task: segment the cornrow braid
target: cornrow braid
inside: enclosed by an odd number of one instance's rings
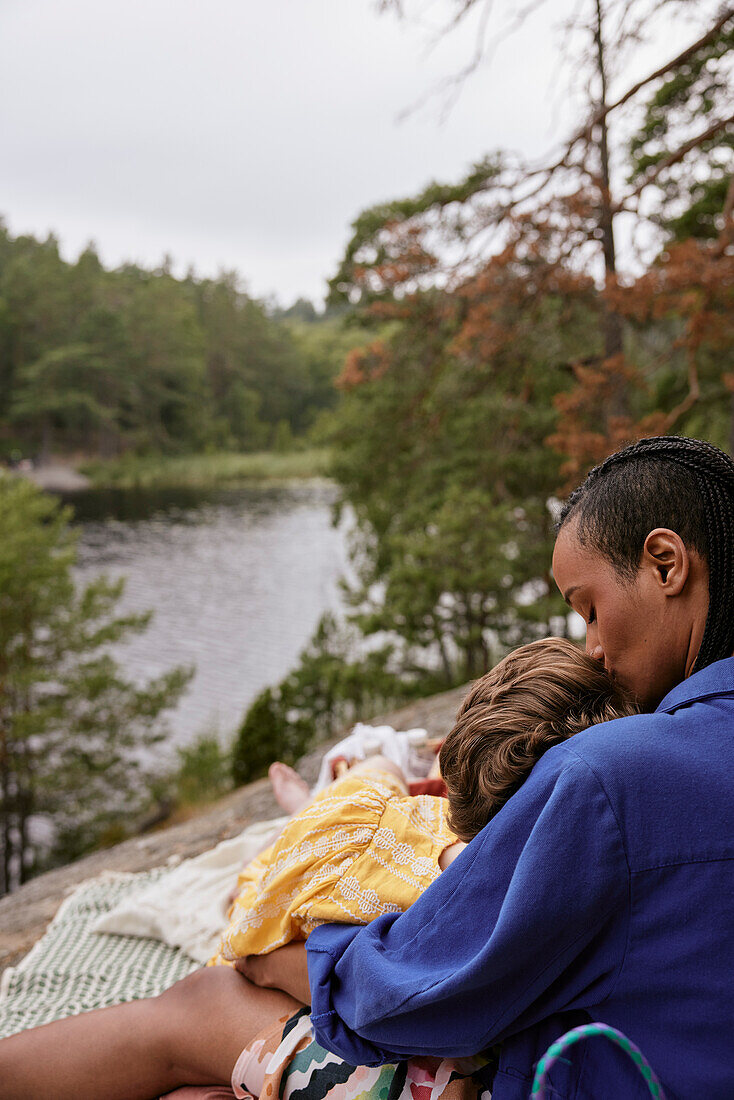
[[[591,545],[608,559],[621,574],[631,579],[637,572],[647,533],[656,527],[671,528],[708,563],[709,604],[703,639],[692,671],[698,671],[713,662],[731,656],[734,649],[734,462],[722,451],[706,441],[674,436],[645,438],[610,456],[590,472],[582,485],[571,494],[561,513],[558,530],[571,518],[577,518],[579,541]]]

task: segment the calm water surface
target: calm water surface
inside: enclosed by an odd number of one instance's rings
[[[171,744],[184,744],[199,733],[216,729],[223,741],[230,736],[253,698],[264,686],[277,683],[292,669],[324,610],[339,607],[338,581],[347,568],[344,524],[334,529],[330,515],[337,489],[325,482],[308,482],[274,488],[252,487],[209,492],[187,491],[87,492],[70,497],[80,529],[78,580],[82,583],[102,573],[127,579],[120,611],[154,611],[149,629],[114,651],[126,674],[139,681],[159,674],[176,665],[196,666],[196,674],[178,707],[170,714]]]

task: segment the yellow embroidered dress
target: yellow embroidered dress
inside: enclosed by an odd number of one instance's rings
[[[440,875],[438,860],[443,850],[457,840],[446,824],[447,800],[431,795],[408,796],[399,781],[386,771],[344,777],[324,790],[290,822],[272,845],[243,870],[238,879],[239,893],[229,912],[230,923],[209,965],[229,964],[248,954],[265,954],[293,940],[304,940],[313,928],[324,922],[364,924],[383,913],[403,911]]]

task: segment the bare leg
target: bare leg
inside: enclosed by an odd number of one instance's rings
[[[381,771],[387,771],[396,777],[405,787],[407,792],[407,787],[406,778],[401,768],[394,762],[385,756],[379,755],[371,756],[352,765],[348,773],[350,775],[357,775],[364,774],[368,775],[376,770]]]
[[[29,1030],[0,1041],[0,1094],[3,1100],[40,1100],[51,1095],[57,1100],[150,1100],[181,1085],[228,1084],[239,1053],[270,1023],[294,1013],[301,1005],[283,992],[254,986],[230,967],[214,967],[194,972],[158,997],[91,1012]]]
[[[297,814],[311,801],[311,795],[308,786],[293,768],[279,761],[272,764],[269,769],[269,776],[277,802],[288,814]],[[349,774],[369,774],[376,769],[390,772],[405,784],[405,777],[399,766],[384,756],[373,756],[353,764],[349,769]]]
[[[279,761],[271,765],[268,772],[276,800],[283,810],[290,814],[295,814],[307,805],[311,797],[309,788],[305,782],[294,769]]]

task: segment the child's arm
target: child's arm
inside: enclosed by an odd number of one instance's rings
[[[453,844],[444,849],[440,856],[438,862],[442,872],[453,862],[463,849],[467,846],[465,842],[458,840]]]
[[[311,998],[308,975],[306,950],[304,942],[294,942],[267,954],[258,956],[252,955],[236,961],[235,968],[256,986],[281,990],[304,1004],[310,1004]]]

